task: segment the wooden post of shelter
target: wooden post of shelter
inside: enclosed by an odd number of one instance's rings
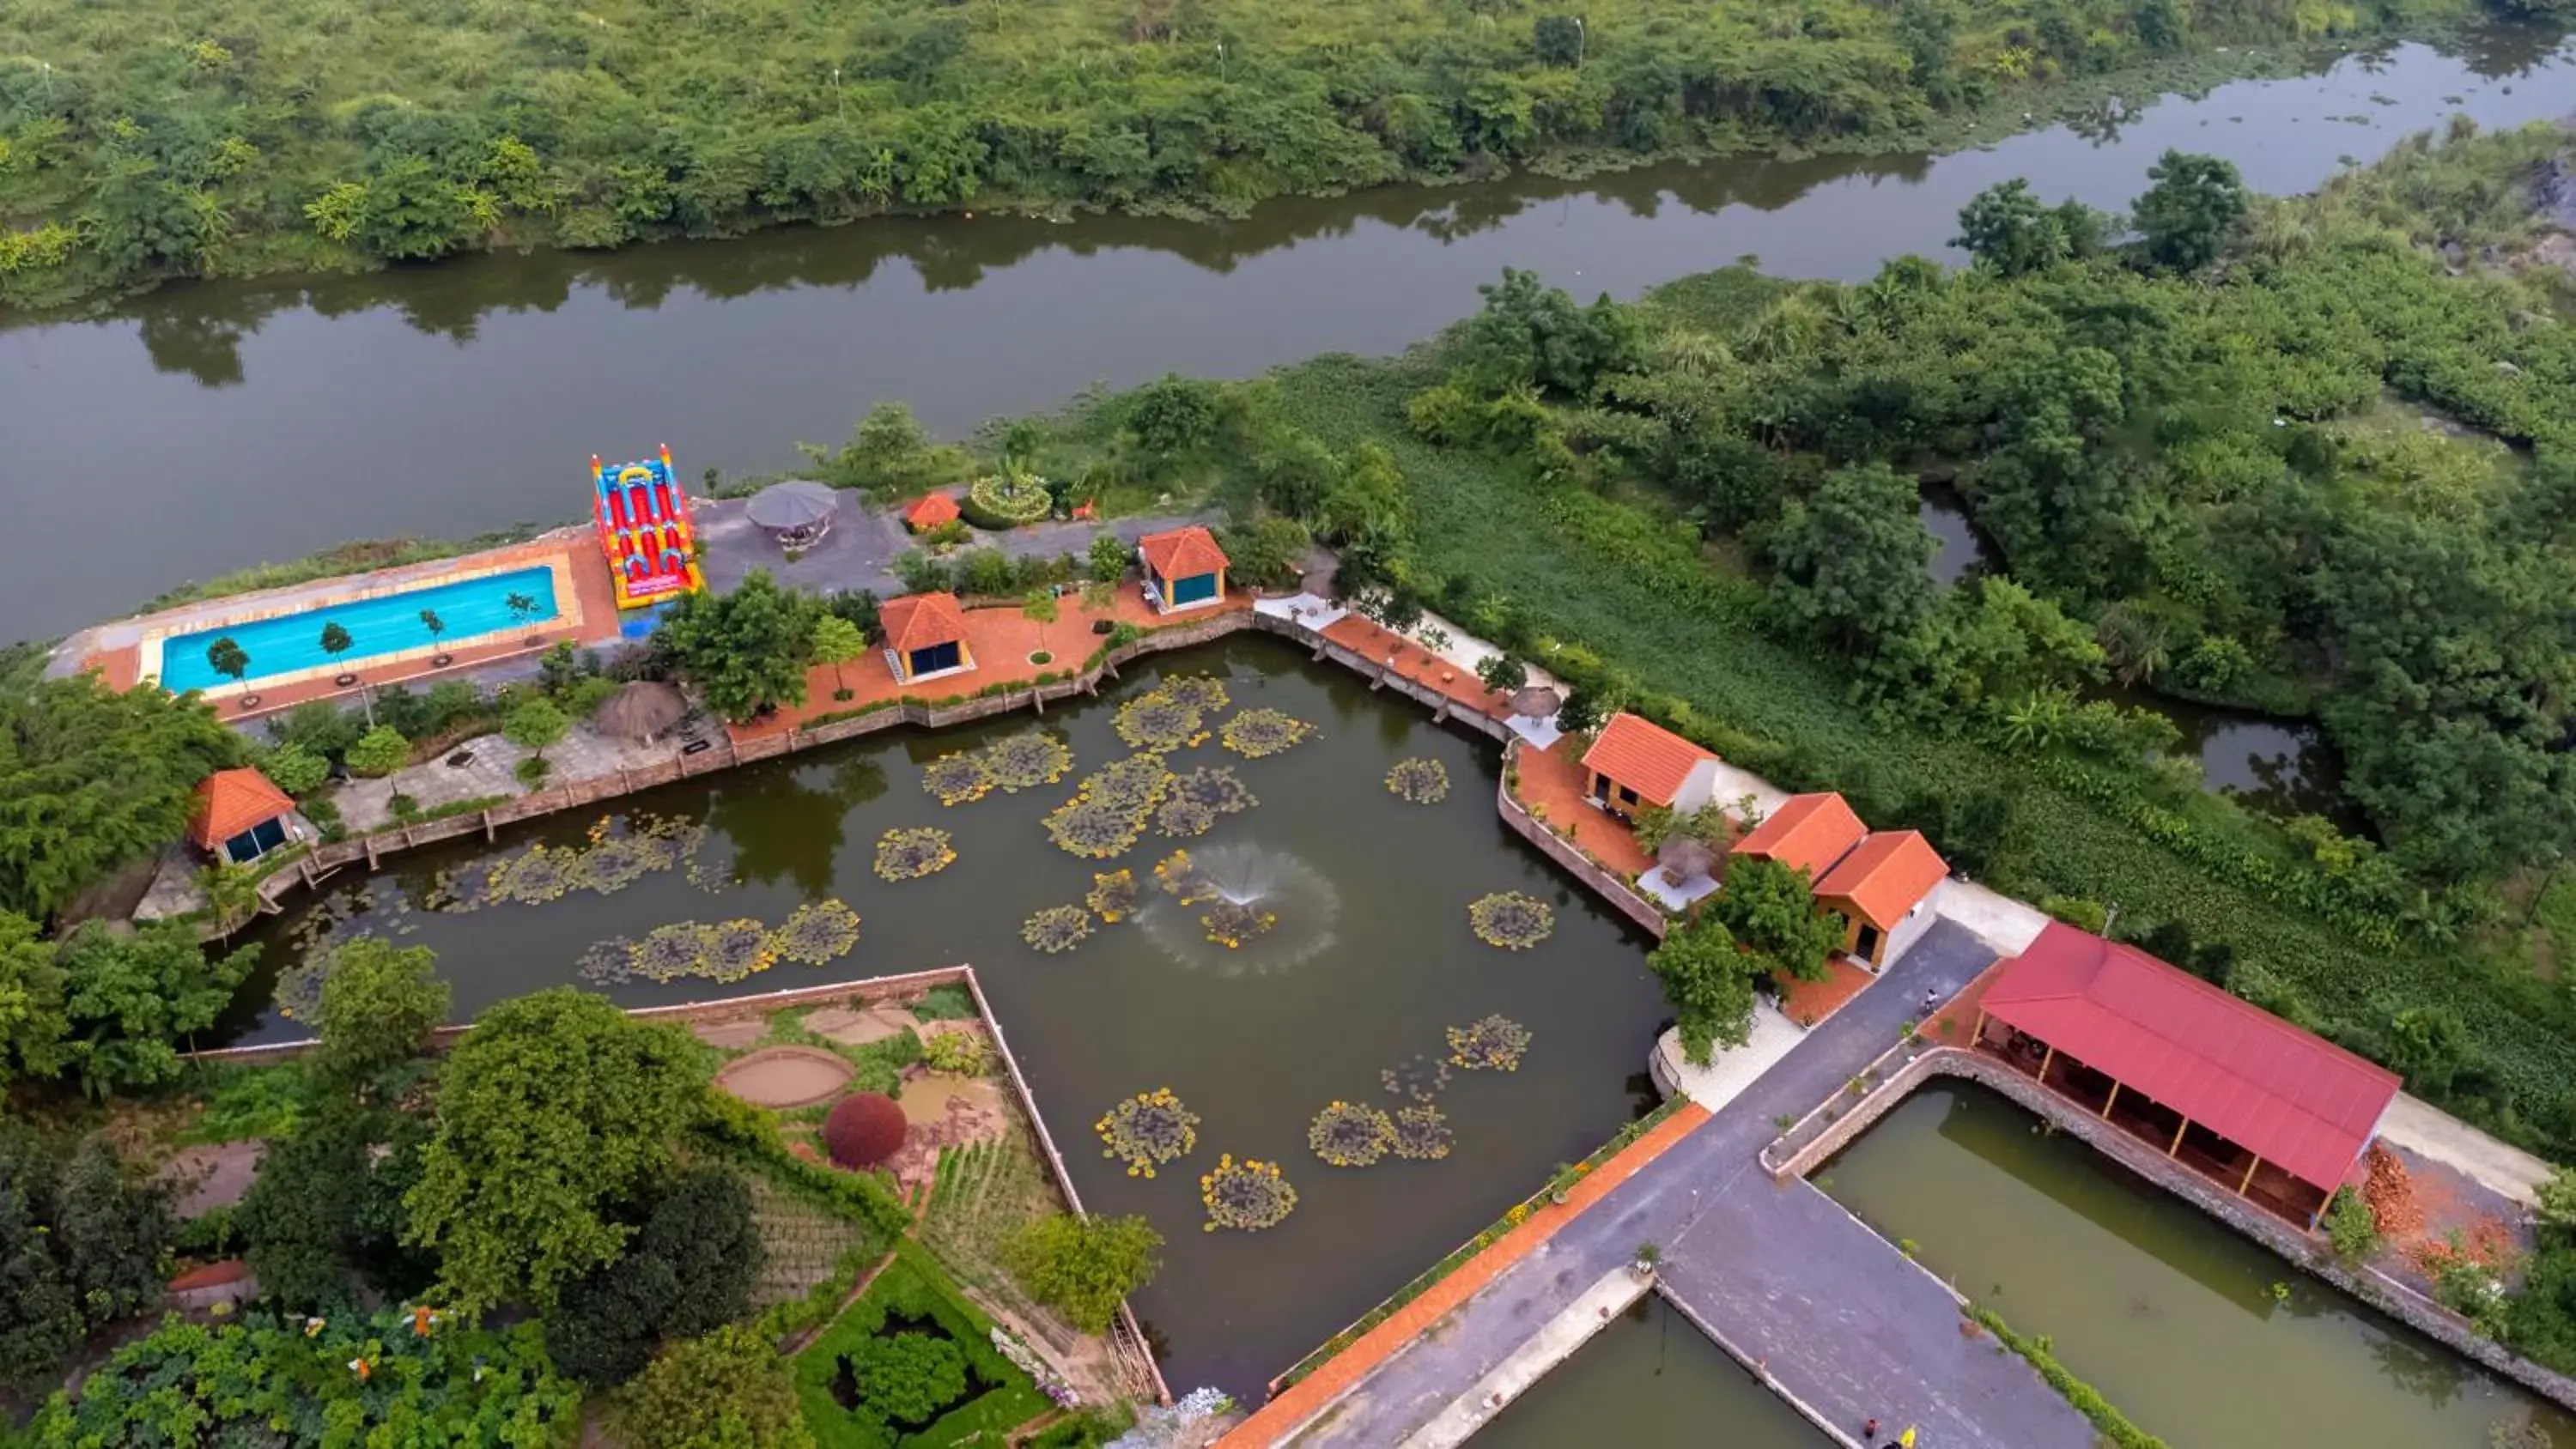
[[[2053,1063],[2056,1049],[2052,1044],[2045,1048],[2042,1062],[2037,1075],[2037,1080],[2042,1086],[2046,1086],[2046,1078],[2048,1070]]]
[[[1983,1043],[1984,1037],[1984,1028],[1987,1023],[1987,1013],[1981,1008],[1977,1014],[1975,1025],[1969,1045],[1974,1047]]]
[[[2112,1084],[2104,1106],[2099,1115],[2106,1122],[2110,1117],[2117,1100],[2122,1084],[2115,1079]]]
[[[2179,1123],[2168,1149],[2168,1158],[2177,1158],[2179,1148],[2190,1123],[2188,1118],[2184,1117]]]
[[[2236,1191],[2240,1197],[2246,1196],[2250,1188],[2251,1181],[2261,1165],[2262,1161],[2260,1155],[2256,1154],[2249,1163]]]

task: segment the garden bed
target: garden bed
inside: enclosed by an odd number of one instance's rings
[[[957,1294],[925,1250],[907,1241],[859,1298],[795,1358],[797,1392],[804,1416],[820,1449],[932,1449],[1002,1437],[1055,1408],[1033,1381],[992,1345],[992,1321]],[[952,1345],[966,1366],[964,1388],[952,1394],[928,1393],[937,1402],[935,1413],[909,1424],[890,1422],[857,1397],[848,1361],[881,1336],[909,1331]]]

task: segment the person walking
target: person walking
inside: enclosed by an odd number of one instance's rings
[[[1872,1449],[1876,1444],[1880,1426],[1878,1418],[1872,1417],[1867,1419],[1863,1427],[1863,1441],[1864,1449]]]
[[[1916,1427],[1910,1424],[1902,1433],[1896,1442],[1900,1449],[1916,1449]]]
[[[1927,986],[1924,996],[1922,1010],[1922,1015],[1928,1018],[1935,1012],[1940,1000],[1937,986]]]

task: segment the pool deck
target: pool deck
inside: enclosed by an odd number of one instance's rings
[[[434,587],[500,571],[546,566],[573,589],[560,617],[499,639],[489,637],[449,649],[450,665],[434,666],[427,657],[394,657],[378,664],[355,663],[360,686],[336,686],[336,674],[225,686],[209,693],[227,719],[250,719],[275,713],[315,699],[356,698],[361,688],[470,674],[497,662],[530,657],[564,641],[587,648],[618,641],[619,618],[612,581],[587,525],[559,529],[523,543],[435,560],[201,601],[90,628],[70,637],[56,652],[46,671],[57,678],[93,669],[113,688],[131,688],[143,678],[148,640],[317,608],[337,601]]]

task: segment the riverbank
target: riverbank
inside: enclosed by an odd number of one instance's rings
[[[2188,19],[2141,7],[2082,31],[2009,6],[1936,21],[1859,9],[1826,32],[1766,25],[1757,10],[1626,0],[1504,27],[1435,6],[1402,6],[1356,27],[1332,6],[1216,4],[1203,13],[1121,12],[1105,0],[1060,0],[1009,28],[912,6],[891,7],[860,40],[729,25],[696,11],[605,16],[550,41],[582,51],[601,90],[658,127],[651,160],[628,163],[624,134],[593,119],[603,94],[574,107],[530,85],[546,64],[476,27],[424,16],[294,37],[327,83],[287,88],[259,54],[259,29],[198,45],[186,70],[143,66],[128,37],[164,30],[157,0],[118,0],[125,23],[39,12],[23,20],[23,53],[63,56],[60,123],[0,185],[0,199],[32,223],[0,258],[0,303],[45,308],[178,278],[414,263],[500,246],[603,249],[682,236],[730,237],[780,224],[1079,207],[1238,218],[1265,197],[1338,194],[1393,182],[1496,177],[1522,167],[1565,175],[1678,157],[1936,151],[2105,96],[2267,73],[2267,47],[2420,37],[2478,14],[2465,0],[2416,0],[2310,30],[2211,7]],[[175,114],[228,139],[213,158],[180,146],[143,147],[162,189],[67,220],[101,191],[114,139],[70,101],[77,94],[102,112]],[[643,57],[687,55],[688,84]],[[333,154],[333,142],[366,144],[358,167]]]
[[[1647,166],[1574,183],[1524,172],[1502,183],[1380,187],[1336,199],[1268,201],[1247,220],[1204,224],[1110,214],[1066,225],[995,215],[775,230],[737,241],[481,257],[364,276],[175,287],[97,319],[0,329],[0,383],[16,467],[53,483],[27,502],[0,558],[0,620],[39,637],[119,614],[171,586],[365,537],[450,538],[585,509],[589,453],[629,456],[668,440],[687,478],[715,466],[726,479],[798,467],[795,440],[837,441],[875,400],[905,399],[936,434],[963,437],[991,417],[1053,412],[1094,385],[1115,389],[1167,374],[1240,378],[1323,353],[1395,354],[1473,311],[1477,286],[1515,265],[1577,292],[1628,296],[1748,253],[1783,275],[1859,281],[1906,252],[1950,259],[1958,209],[1990,183],[2025,175],[2042,196],[2124,207],[2167,147],[2229,156],[2256,191],[2292,195],[2457,111],[2493,128],[2558,114],[2556,42],[2545,31],[2483,26],[2449,48],[2407,44],[2287,78],[2222,85],[2202,99],[2148,98],[2085,121],[1950,154]],[[43,536],[114,541],[77,558],[33,546]]]

